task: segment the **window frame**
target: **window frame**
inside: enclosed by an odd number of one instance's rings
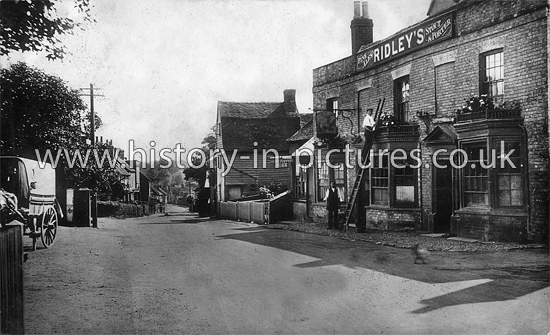
[[[467,210],[500,211],[504,212],[521,210],[526,212],[528,201],[528,195],[526,189],[528,178],[525,174],[527,161],[527,156],[525,140],[522,136],[518,135],[514,136],[497,136],[499,135],[466,140],[460,143],[459,148],[467,152],[466,147],[470,145],[485,143],[484,159],[486,166],[491,165],[487,168],[486,185],[487,200],[486,205],[474,205],[468,204],[467,193],[467,177],[466,173],[471,170],[471,163],[479,164],[479,160],[472,160],[469,155],[468,162],[464,167],[460,169],[459,177],[460,193],[460,209]],[[520,193],[519,198],[522,202],[512,206],[512,202],[510,199],[510,205],[503,205],[501,201],[501,192],[507,192],[501,189],[500,180],[500,176],[514,176],[520,178],[518,188],[509,188],[510,198],[514,190]],[[501,142],[514,142],[520,153],[516,156],[509,156],[516,168],[512,173],[507,170],[502,171],[500,166]],[[460,167],[462,163],[462,159],[456,164]],[[504,154],[508,152],[506,148]],[[473,191],[469,193],[477,193]]]
[[[308,182],[307,173],[308,169],[304,166],[300,165],[298,167],[294,167],[295,178],[294,179],[294,198],[298,200],[307,200],[307,192]],[[295,173],[298,171],[298,174]]]
[[[382,155],[376,154],[372,156],[372,165],[369,169],[369,193],[368,197],[371,206],[383,206],[390,207],[390,172],[389,155],[387,152]],[[379,166],[380,156],[383,156],[384,161],[381,168]]]
[[[504,53],[503,48],[499,48],[480,54],[479,67],[479,87],[480,95],[487,95],[488,98],[492,98],[494,103],[503,103],[505,92],[505,75],[504,70],[505,66],[504,59]],[[489,79],[491,72],[495,74],[498,72],[498,76],[494,76],[494,80]],[[493,94],[493,87],[497,90],[497,94]],[[497,66],[497,54],[499,63]],[[494,57],[492,63],[490,57]],[[499,92],[499,86],[501,86],[501,92]]]
[[[494,170],[494,183],[495,187],[494,194],[494,207],[503,210],[516,210],[525,208],[526,200],[525,184],[526,182],[524,166],[525,166],[525,150],[522,138],[518,137],[504,138],[496,137],[492,139],[493,148],[495,148],[497,157],[502,153],[501,152],[501,143],[516,143],[519,150],[519,155],[513,155],[509,156],[516,167],[515,171],[510,171],[511,166],[505,166],[504,169],[500,166],[500,160],[497,158],[496,167]],[[520,176],[519,185],[521,204],[515,205],[502,205],[501,202],[500,176]],[[510,200],[513,192],[519,190],[511,188],[503,191],[510,191]],[[508,152],[505,148],[504,153]]]
[[[486,169],[480,166],[481,158],[474,160],[468,150],[469,147],[476,151],[472,151],[472,153],[477,152],[479,155],[479,148],[484,148],[484,165],[487,166],[487,159],[491,150],[487,138],[481,139],[464,142],[461,144],[461,148],[467,155],[467,160],[466,164],[461,170],[461,193],[462,203],[464,208],[482,208],[486,209],[491,207],[490,173],[490,169]],[[484,195],[484,202],[468,202],[470,199],[479,198],[480,195]],[[464,157],[460,157],[459,166],[463,163]],[[472,164],[475,164],[475,168],[472,169]],[[485,175],[483,175],[483,171],[485,171]]]
[[[394,80],[394,115],[399,123],[406,123],[409,121],[410,101],[410,75],[405,75]],[[404,84],[406,88],[403,89]],[[407,93],[405,97],[405,92]]]

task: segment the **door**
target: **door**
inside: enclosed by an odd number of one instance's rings
[[[439,168],[434,165],[433,167],[434,175],[433,200],[434,222],[434,232],[439,233],[449,233],[450,229],[450,220],[453,210],[453,194],[452,171],[452,167],[450,164],[448,159],[438,159],[437,162],[439,166],[447,166],[444,168]]]
[[[228,186],[228,200],[232,200],[241,198],[241,186]]]

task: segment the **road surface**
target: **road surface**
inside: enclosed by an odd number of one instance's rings
[[[433,253],[426,264],[414,266],[411,251],[363,242],[348,241],[333,237],[270,229],[252,224],[199,218],[181,211],[167,216],[158,215],[133,219],[99,219],[99,229],[61,227],[54,247],[29,253],[29,259],[25,264],[25,325],[27,334],[352,334],[546,334],[550,329],[548,266],[548,251],[528,251],[488,254],[456,253]]]

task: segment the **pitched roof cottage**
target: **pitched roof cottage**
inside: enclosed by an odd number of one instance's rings
[[[284,102],[218,102],[216,130],[216,148],[218,152],[216,156],[217,178],[217,199],[222,201],[236,199],[246,195],[257,194],[261,186],[276,183],[289,186],[290,180],[290,173],[284,162],[277,161],[276,156],[286,156],[289,152],[289,144],[286,140],[300,128],[300,119],[295,100],[295,90],[288,89],[284,91]]]

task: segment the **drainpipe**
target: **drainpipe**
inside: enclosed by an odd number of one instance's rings
[[[528,215],[528,219],[526,227],[527,233],[527,239],[531,239],[532,237],[531,224],[531,218],[530,197],[529,186],[530,182],[529,177],[529,160],[527,159],[526,163],[525,166],[525,171],[524,175],[528,176],[527,177],[527,180],[524,186],[525,186],[527,197],[528,202],[527,200],[526,206]],[[526,149],[527,149],[528,143],[527,133],[526,128],[519,124],[518,125],[523,131],[524,142]],[[527,158],[528,158],[528,150],[525,150],[526,152]],[[524,199],[526,198],[524,195]]]

